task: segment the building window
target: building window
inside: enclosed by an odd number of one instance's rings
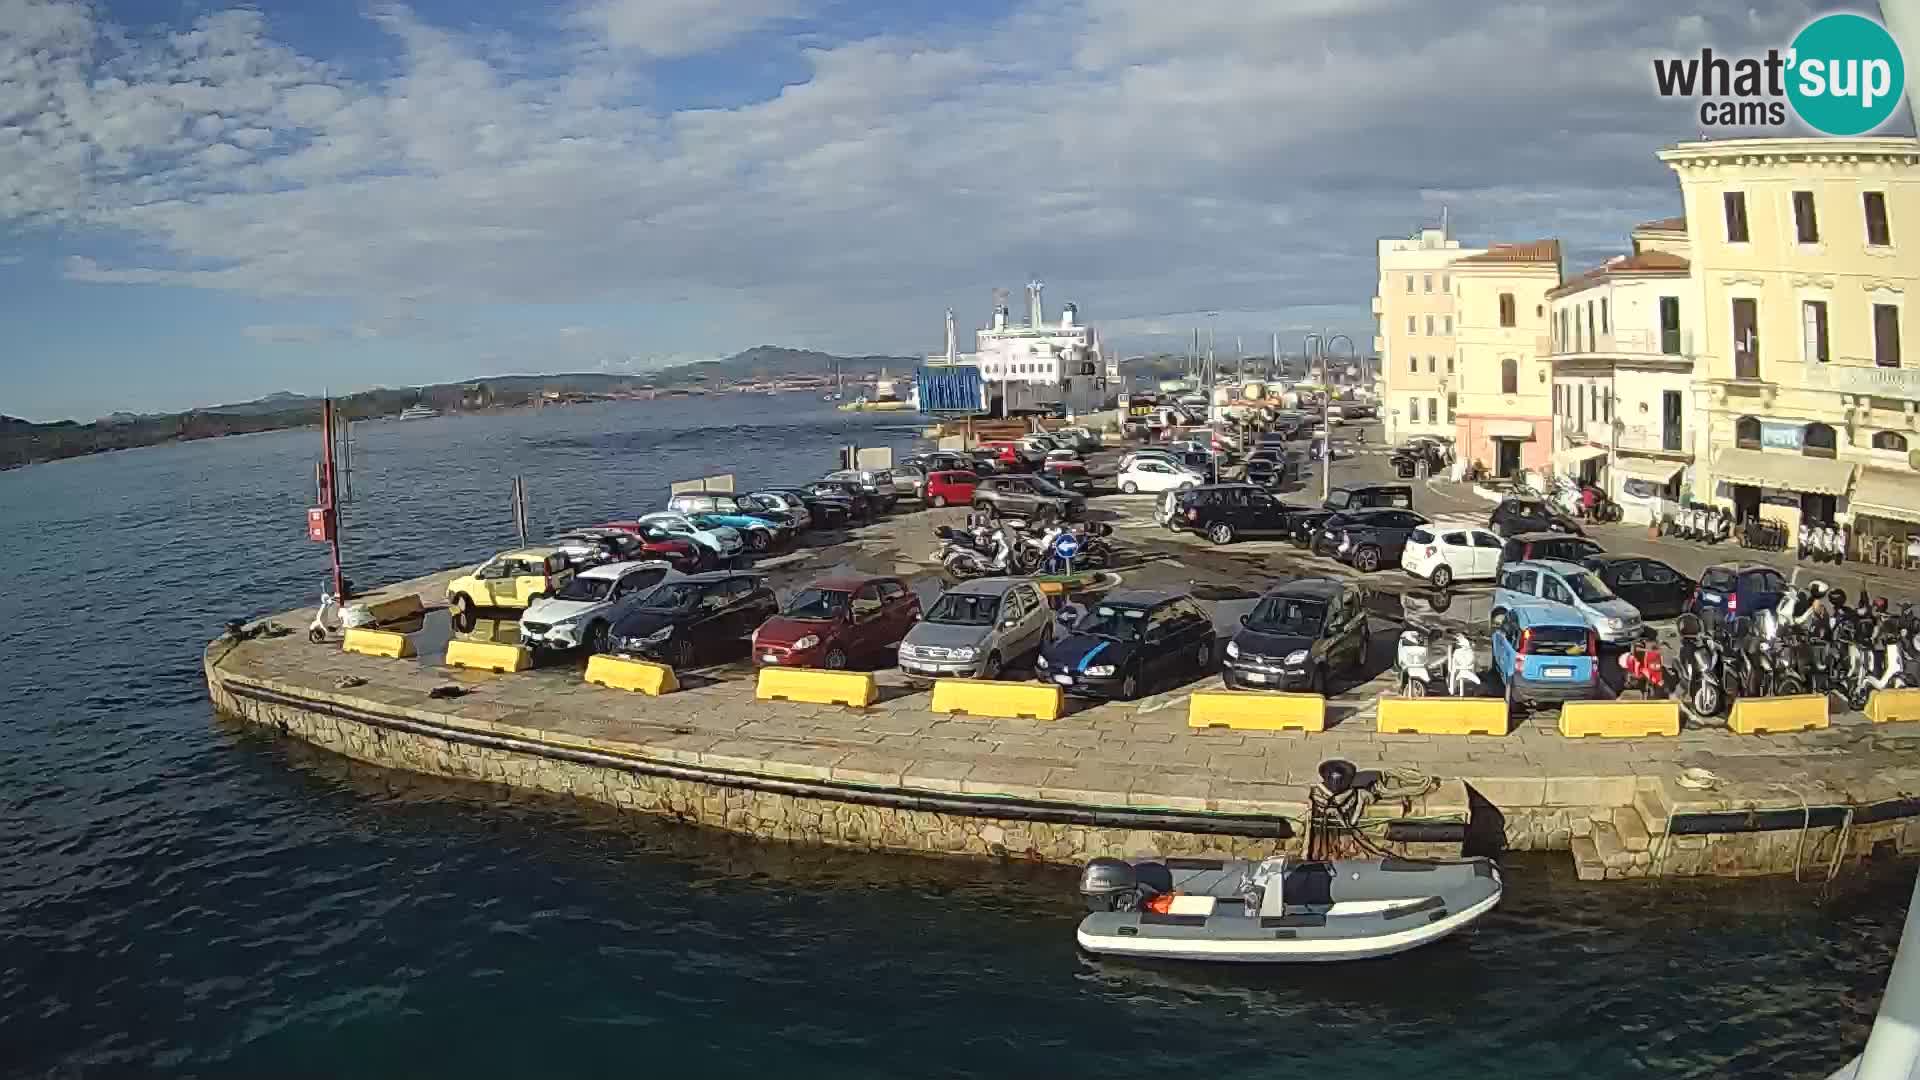
[[[1437,398],[1427,398],[1427,414],[1430,422],[1438,422],[1439,418],[1439,414],[1437,406]]]
[[[1880,367],[1897,368],[1901,366],[1901,350],[1898,306],[1886,304],[1874,304],[1873,316],[1875,351],[1875,364]]]
[[[1872,445],[1874,449],[1905,453],[1908,449],[1907,439],[1902,435],[1894,432],[1877,432],[1872,439]]]
[[[1760,379],[1760,345],[1757,332],[1758,322],[1757,299],[1750,297],[1736,297],[1731,299],[1734,364],[1735,379],[1756,380]]]
[[[1437,358],[1430,354],[1427,358],[1429,373],[1435,373],[1437,369]]]
[[[1834,458],[1837,454],[1837,442],[1835,430],[1831,426],[1818,422],[1807,424],[1803,430],[1803,455],[1808,456]]]
[[[1600,418],[1602,422],[1611,425],[1612,419],[1611,401],[1612,397],[1610,388],[1605,388],[1603,392]]]
[[[1412,335],[1417,333],[1416,320],[1415,316],[1409,315],[1407,318],[1407,334]]]
[[[1406,290],[1410,294],[1414,292],[1414,276],[1410,274],[1405,276]]]
[[[1735,442],[1737,447],[1748,449],[1760,449],[1761,429],[1760,421],[1753,417],[1741,417],[1736,421],[1735,430]]]
[[[1435,318],[1431,315],[1427,315],[1425,321],[1425,331],[1427,336],[1433,336],[1435,333]]]
[[[1553,387],[1553,407],[1554,415],[1559,416],[1564,415],[1563,406],[1563,384],[1555,383]]]
[[[1585,306],[1587,323],[1586,328],[1586,337],[1589,349],[1595,351],[1599,348],[1597,338],[1595,320],[1595,306],[1593,301],[1589,300]]]
[[[1679,355],[1681,351],[1679,297],[1663,296],[1659,298],[1661,346],[1662,353],[1668,355]]]
[[[1518,393],[1518,367],[1516,358],[1509,357],[1502,359],[1501,382],[1503,394],[1512,395]]]
[[[1443,274],[1441,277],[1441,289],[1442,293],[1450,291],[1450,275]]]
[[[1409,356],[1409,369],[1410,373],[1418,373],[1418,356]]]
[[[1563,307],[1558,312],[1555,322],[1560,347],[1562,351],[1567,351],[1568,333],[1568,309]]]
[[[1446,420],[1450,423],[1454,422],[1454,416],[1457,400],[1457,395],[1450,392],[1447,396],[1447,415]]]
[[[1824,363],[1829,361],[1829,346],[1827,312],[1827,304],[1823,301],[1803,301],[1803,360]]]
[[[1680,451],[1682,447],[1682,391],[1668,390],[1662,393],[1662,448],[1667,451]]]
[[[1724,192],[1724,200],[1726,239],[1728,243],[1745,243],[1749,241],[1748,221],[1744,193],[1737,191]]]
[[[1870,191],[1863,194],[1863,206],[1865,217],[1867,243],[1871,246],[1891,246],[1891,240],[1885,193],[1878,191]]]
[[[1451,315],[1445,315],[1442,317],[1443,325],[1443,333],[1450,336],[1453,332],[1453,323]]]
[[[1415,398],[1409,398],[1408,403],[1409,421],[1416,424],[1420,422],[1419,399]]]
[[[1603,297],[1600,301],[1600,308],[1601,330],[1602,334],[1611,334],[1609,303],[1608,299]]]
[[[1516,310],[1514,294],[1502,292],[1499,296],[1499,323],[1501,327],[1514,327],[1516,323]]]
[[[1573,418],[1577,427],[1584,431],[1584,420],[1587,409],[1586,396],[1586,389],[1584,384],[1576,384],[1573,414]]]
[[[1433,275],[1427,274],[1423,276],[1423,291],[1431,295],[1434,286]]]
[[[1797,240],[1803,244],[1814,244],[1819,242],[1819,235],[1816,211],[1813,193],[1809,191],[1796,191],[1792,194]]]

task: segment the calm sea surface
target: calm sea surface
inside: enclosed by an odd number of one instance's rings
[[[324,580],[324,550],[302,535],[318,435],[304,430],[163,447],[0,473],[0,1075],[15,1076],[449,1077],[640,1076],[661,1068],[716,1076],[1377,1078],[1824,1077],[1863,1041],[1897,938],[1912,868],[1850,872],[1828,896],[1788,882],[1586,886],[1573,881],[1564,855],[1510,866],[1508,902],[1471,935],[1407,957],[1343,969],[1226,970],[1094,963],[1076,954],[1071,872],[777,847],[362,767],[216,719],[205,698],[199,652],[224,622],[310,602]],[[840,415],[804,395],[608,405],[358,426],[349,576],[371,584],[478,558],[511,541],[505,497],[512,474],[526,477],[537,529],[601,520],[658,506],[670,480],[730,469],[747,481],[801,481],[824,471],[840,443],[907,445],[906,417]]]

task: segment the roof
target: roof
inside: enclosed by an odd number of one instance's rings
[[[1342,592],[1345,586],[1340,580],[1323,577],[1308,577],[1285,583],[1267,591],[1266,596],[1297,597],[1324,599],[1336,597]]]
[[[1767,564],[1751,561],[1733,562],[1717,563],[1707,566],[1701,573],[1714,570],[1724,570],[1739,574],[1757,571],[1771,571],[1784,577],[1784,573],[1777,568]]]
[[[840,573],[814,580],[809,587],[826,590],[841,591],[851,591],[872,582],[896,579],[889,575],[869,575]]]
[[[1546,294],[1550,299],[1582,291],[1618,276],[1687,275],[1691,265],[1686,258],[1660,251],[1649,250],[1626,256],[1616,256],[1601,265],[1572,278]]]
[[[1097,601],[1094,606],[1152,607],[1172,600],[1182,598],[1185,594],[1178,591],[1163,589],[1121,589],[1108,594]]]
[[[724,569],[685,575],[676,580],[682,582],[707,583],[743,577],[750,578],[764,578],[766,573],[748,570]]]
[[[1555,623],[1585,630],[1589,627],[1585,618],[1578,610],[1565,605],[1536,601],[1527,603],[1516,603],[1506,610],[1515,615],[1522,624]]]
[[[951,588],[948,592],[965,593],[994,596],[1002,596],[1014,586],[1025,583],[1025,579],[1010,577],[985,577],[962,582]]]
[[[1337,512],[1342,516],[1352,520],[1364,522],[1387,513],[1401,513],[1405,512],[1418,513],[1409,508],[1397,507],[1364,507],[1352,508]],[[1427,520],[1426,524],[1432,524],[1431,520]]]
[[[1528,242],[1516,243],[1494,244],[1484,253],[1455,260],[1451,265],[1455,266],[1494,265],[1522,265],[1545,264],[1559,265],[1561,256],[1560,245],[1558,239],[1543,239]]]
[[[611,579],[616,580],[630,573],[645,569],[671,568],[671,564],[663,560],[630,560],[595,566],[580,573],[576,576],[583,579]]]
[[[1588,569],[1577,563],[1562,559],[1534,559],[1521,561],[1510,565],[1516,567],[1532,566],[1550,570],[1560,574],[1579,573]]]
[[[504,558],[543,559],[561,552],[558,548],[551,546],[533,546],[524,548],[508,550],[500,553],[497,557]]]
[[[1531,543],[1558,539],[1594,542],[1582,535],[1550,530],[1540,530],[1516,534],[1508,537],[1508,542],[1517,541]]]
[[[1683,215],[1644,222],[1634,227],[1633,232],[1687,232],[1687,220]]]

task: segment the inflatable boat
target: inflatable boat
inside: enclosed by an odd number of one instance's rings
[[[1431,863],[1390,857],[1381,859],[1290,862],[1282,857],[1258,861],[1175,858],[1133,861],[1098,857],[1085,866],[1079,887],[1090,911],[1076,931],[1080,947],[1094,954],[1231,962],[1332,962],[1390,955],[1427,944],[1468,926],[1498,904],[1503,888],[1499,869],[1487,858]]]

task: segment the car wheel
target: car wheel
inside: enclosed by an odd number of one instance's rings
[[[1443,590],[1449,587],[1453,579],[1453,573],[1450,567],[1443,563],[1434,569],[1430,577],[1430,582],[1434,588]]]
[[[1208,535],[1212,542],[1218,545],[1224,545],[1230,543],[1234,540],[1234,531],[1231,525],[1225,522],[1218,522],[1208,528]]]
[[[1137,669],[1129,669],[1124,676],[1120,688],[1120,697],[1125,700],[1131,700],[1137,697],[1139,689],[1139,681]]]
[[[823,661],[824,667],[830,670],[844,670],[848,664],[848,656],[842,648],[836,646],[828,652]]]
[[[608,624],[601,622],[594,622],[588,629],[583,639],[589,654],[603,654],[609,651],[609,629]]]
[[[1190,482],[1184,482],[1180,484],[1178,489],[1183,491],[1191,489],[1196,486]]]
[[[765,551],[770,545],[768,537],[765,533],[758,530],[749,530],[747,537],[747,547],[753,551]]]
[[[691,667],[694,659],[694,649],[691,641],[683,637],[673,642],[666,654],[666,658],[669,666],[677,671]]]
[[[464,621],[469,620],[473,617],[475,605],[471,597],[464,593],[458,593],[453,596],[450,603],[450,613],[454,619]]]
[[[1371,573],[1378,569],[1380,564],[1380,552],[1375,548],[1369,546],[1360,548],[1354,555],[1354,567],[1364,573]]]
[[[1120,485],[1122,492],[1129,495],[1138,494],[1139,488],[1136,482],[1129,480]]]
[[[947,501],[943,495],[936,494],[930,498],[930,505],[935,508],[942,508],[947,505]]]
[[[1371,633],[1370,626],[1363,626],[1360,641],[1360,647],[1356,655],[1353,666],[1357,670],[1364,669],[1367,659],[1371,653]]]
[[[987,680],[994,680],[1000,677],[1003,667],[1003,662],[1000,654],[997,650],[989,654],[982,669],[981,677]]]

